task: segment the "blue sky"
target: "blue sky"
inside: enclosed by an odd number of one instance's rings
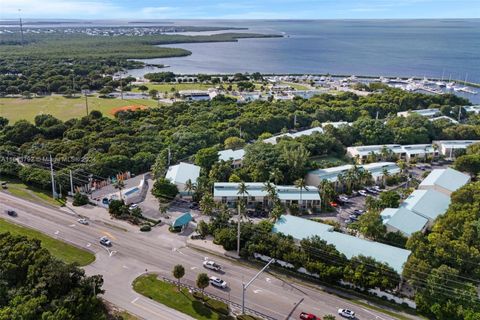
[[[0,19],[15,19],[19,17],[18,9],[22,9],[22,17],[27,18],[99,19],[246,19],[367,19],[376,18],[380,19],[397,18],[480,18],[480,0],[238,0],[234,1],[220,0],[143,0],[138,1],[132,0],[0,0]]]

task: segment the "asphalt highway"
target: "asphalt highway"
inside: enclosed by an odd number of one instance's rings
[[[174,265],[181,264],[186,268],[186,275],[181,281],[193,286],[198,273],[203,272],[220,277],[228,283],[228,289],[222,290],[209,286],[206,291],[241,305],[242,289],[242,282],[248,282],[259,270],[243,264],[233,259],[215,257],[200,251],[187,247],[184,240],[174,234],[154,228],[152,232],[142,233],[136,229],[127,229],[116,226],[114,222],[107,224],[98,220],[90,221],[89,225],[82,225],[77,222],[78,216],[61,210],[46,207],[0,192],[0,216],[21,225],[36,229],[48,235],[91,251],[96,255],[96,261],[83,269],[89,274],[101,274],[104,278],[105,299],[122,308],[145,319],[191,319],[191,318],[134,292],[131,285],[134,279],[145,272],[153,272],[172,279],[171,273]],[[288,283],[266,271],[247,289],[246,306],[276,319],[299,319],[299,314],[303,311],[321,316],[328,314],[337,315],[338,308],[347,308],[356,312],[357,319],[386,320],[396,319],[386,314],[357,305],[339,297],[317,289],[313,286],[296,283]],[[207,259],[214,260],[223,267],[224,273],[217,273],[203,268],[202,263]],[[99,244],[100,236],[107,236],[112,240],[113,246],[107,249]],[[18,216],[13,218],[6,215],[4,211],[11,208],[17,211]]]

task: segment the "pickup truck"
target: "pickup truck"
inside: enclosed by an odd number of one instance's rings
[[[305,320],[320,320],[322,319],[312,314],[306,313],[305,312],[301,312],[300,315],[300,319]]]
[[[213,261],[204,261],[203,264],[204,267],[211,270],[219,272],[222,269],[220,265],[219,265]]]

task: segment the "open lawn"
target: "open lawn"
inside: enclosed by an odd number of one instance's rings
[[[42,247],[46,248],[53,256],[67,263],[76,263],[80,266],[84,266],[90,264],[95,260],[95,256],[90,252],[83,250],[59,240],[57,240],[35,230],[19,226],[0,218],[0,233],[9,232],[12,234],[26,236],[30,238],[41,240]]]
[[[28,186],[18,180],[14,180],[6,178],[0,176],[0,181],[6,181],[9,183],[7,184],[8,188],[3,192],[7,192],[17,197],[30,201],[58,207],[63,205],[66,203],[62,200],[54,200],[51,194],[44,190],[39,189],[34,187]]]
[[[220,319],[220,315],[209,308],[190,294],[187,289],[183,289],[179,292],[176,286],[166,282],[159,280],[155,274],[141,276],[134,280],[133,287],[135,291],[145,296],[188,315],[196,319],[205,320],[214,319]]]
[[[47,96],[47,97],[27,99],[17,98],[0,98],[0,116],[7,118],[13,123],[19,120],[24,119],[33,122],[36,115],[43,114],[50,114],[64,121],[73,118],[81,117],[86,115],[85,101],[84,97],[68,98],[61,96]],[[96,110],[101,111],[105,116],[113,117],[109,111],[114,108],[125,106],[134,105],[157,106],[157,102],[149,99],[138,99],[126,100],[116,99],[104,99],[92,96],[88,96],[88,103],[89,111]]]

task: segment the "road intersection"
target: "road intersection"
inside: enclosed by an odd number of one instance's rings
[[[216,257],[186,246],[185,240],[163,229],[154,228],[151,233],[142,233],[136,229],[126,229],[115,225],[115,221],[107,224],[98,220],[91,220],[88,226],[80,225],[75,221],[79,218],[74,213],[46,207],[20,199],[4,193],[0,193],[0,212],[12,207],[19,215],[14,218],[5,215],[1,217],[22,225],[36,229],[50,236],[89,250],[95,254],[97,260],[84,268],[89,275],[101,274],[104,278],[105,299],[114,304],[144,319],[191,319],[190,317],[138,294],[132,288],[132,281],[144,272],[155,273],[172,279],[171,272],[175,264],[183,264],[187,273],[181,281],[194,287],[197,273],[204,272],[214,275],[212,271],[202,268],[202,262],[207,259],[213,259],[223,266],[224,273],[217,275],[227,281],[229,286],[226,290],[209,287],[207,292],[241,305],[242,284],[254,276],[258,270],[232,259]],[[337,296],[317,289],[313,286],[287,282],[271,273],[263,273],[247,291],[246,306],[276,319],[297,319],[301,311],[309,312],[322,316],[326,314],[336,314],[337,308],[348,308],[356,311],[358,319],[392,320],[391,316],[359,306]],[[112,248],[108,249],[100,245],[98,241],[101,236],[108,236],[113,242]]]

